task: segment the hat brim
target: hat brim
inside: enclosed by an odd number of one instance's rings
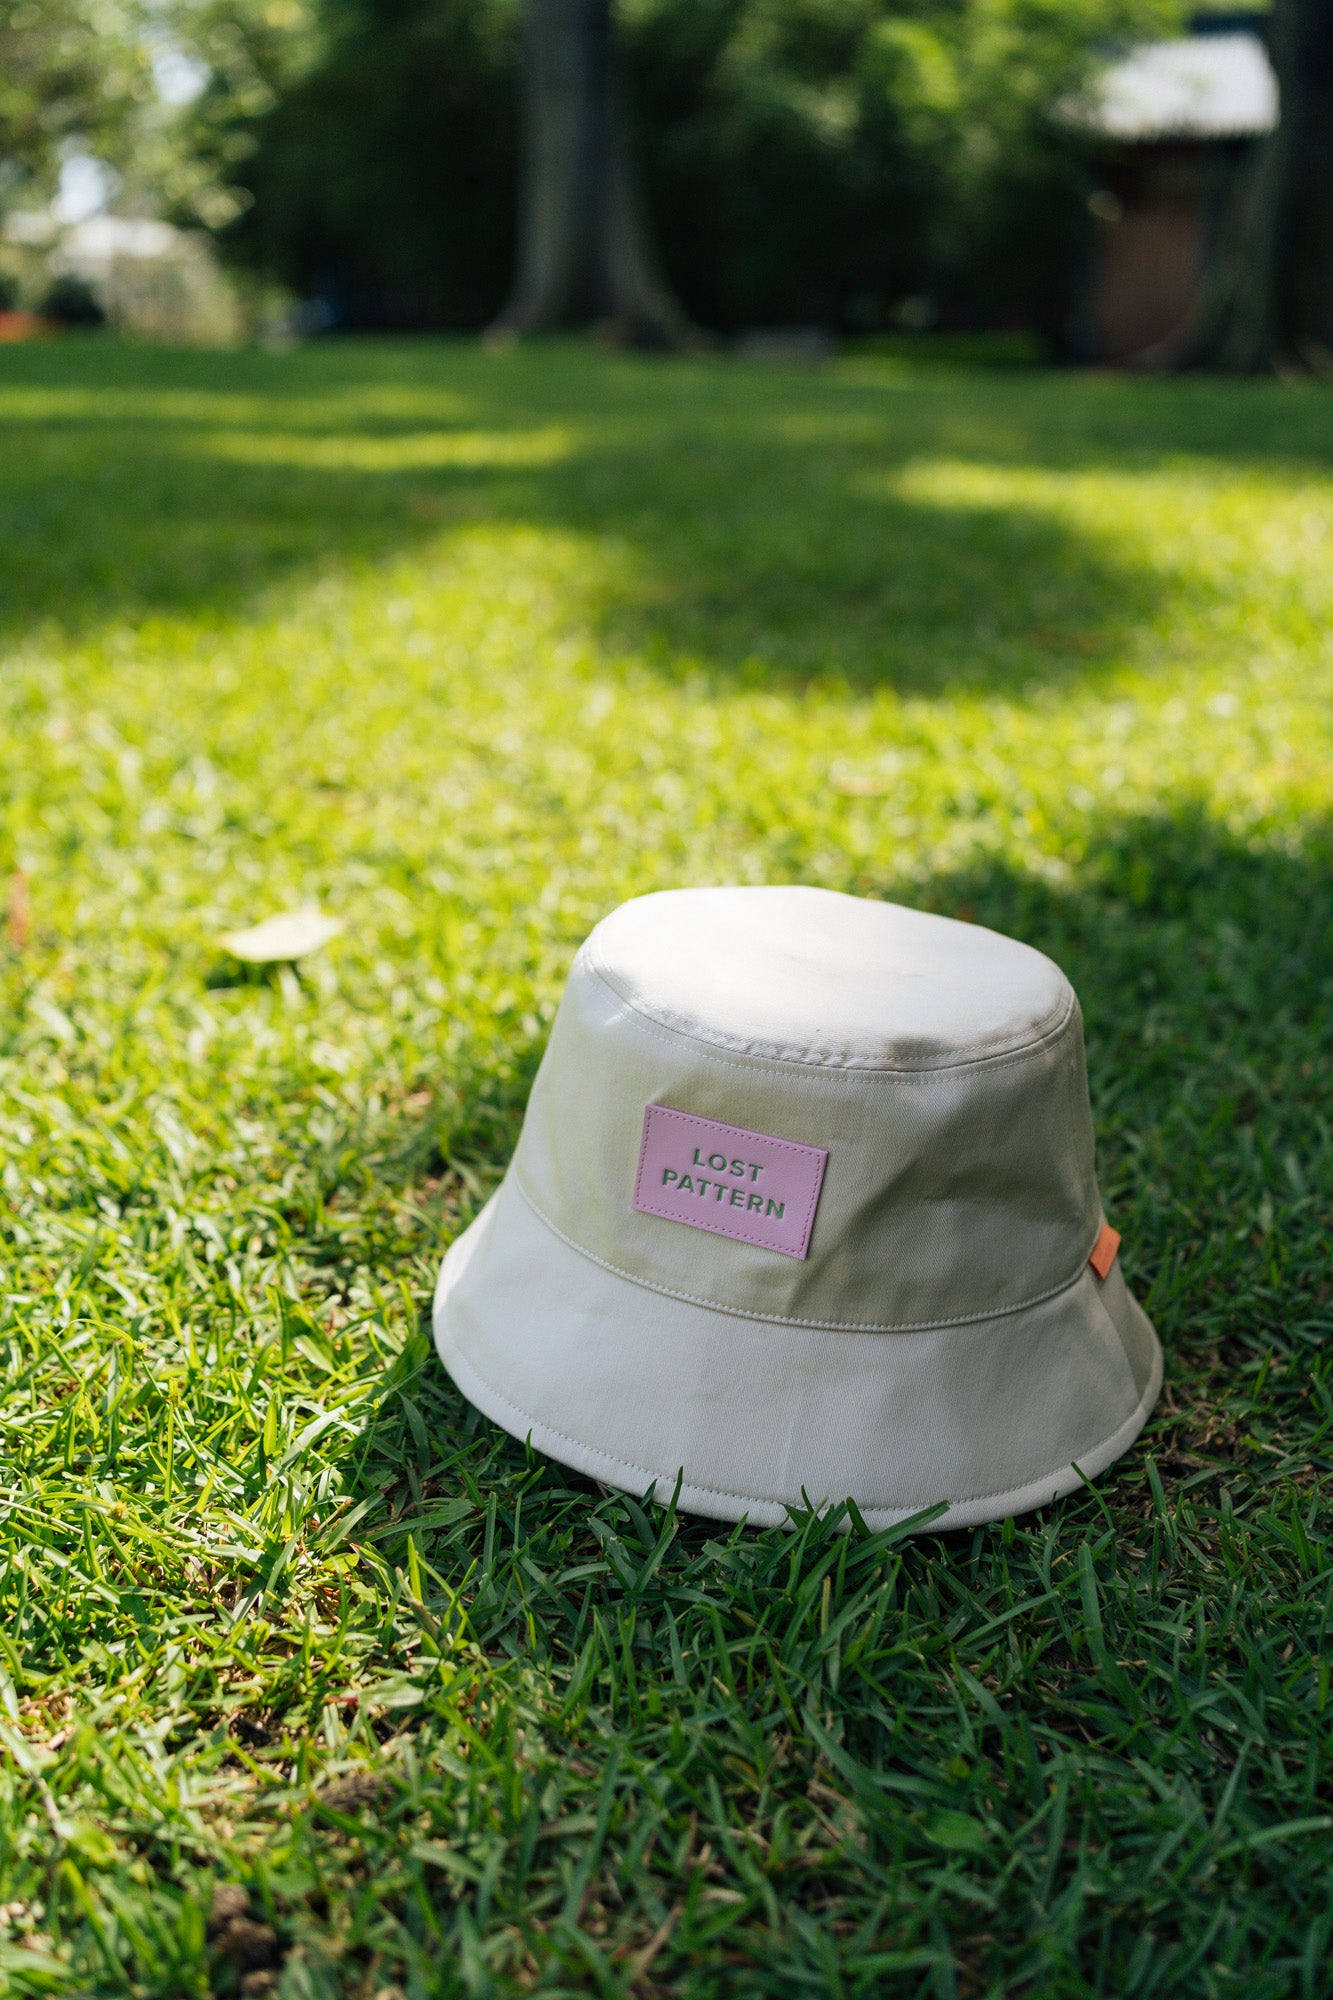
[[[663,1293],[594,1260],[565,1240],[531,1207],[512,1172],[442,1262],[434,1309],[435,1339],[444,1364],[463,1393],[494,1422],[586,1476],[668,1503],[680,1482],[679,1507],[712,1518],[778,1526],[796,1509],[854,1499],[868,1525],[879,1529],[945,1501],[929,1530],[965,1528],[1045,1505],[1099,1474],[1132,1444],[1160,1392],[1163,1359],[1154,1329],[1114,1266],[1104,1281],[1088,1267],[1065,1290],[1041,1303],[983,1320],[888,1334],[839,1331],[739,1316]]]

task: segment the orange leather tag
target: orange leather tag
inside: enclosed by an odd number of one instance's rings
[[[1089,1258],[1089,1263],[1100,1279],[1105,1280],[1114,1262],[1122,1239],[1119,1233],[1104,1221],[1097,1242]]]

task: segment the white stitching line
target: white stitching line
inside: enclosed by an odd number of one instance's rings
[[[1010,1305],[966,1315],[923,1322],[888,1323],[839,1322],[809,1319],[736,1307],[647,1280],[593,1253],[558,1227],[524,1187],[513,1162],[508,1177],[536,1217],[572,1250],[610,1273],[640,1287],[718,1313],[774,1325],[869,1334],[926,1331],[947,1327],[983,1323],[1023,1311],[1052,1299],[1079,1282],[1089,1261],[1085,1255],[1074,1275],[1042,1293]]]
[[[622,1473],[631,1473],[658,1483],[667,1481],[671,1475],[635,1465],[562,1432],[528,1413],[501,1392],[469,1359],[459,1356],[465,1366],[498,1402],[525,1423],[527,1437],[536,1429],[606,1463]],[[1056,1478],[1073,1469],[1072,1461],[1037,1474],[1022,1487],[1001,1487],[987,1492],[955,1495],[948,1500],[949,1508],[1021,1494],[1046,1480]],[[1085,1459],[1091,1457],[1152,1407],[1161,1386],[1159,1378],[1154,1389],[1154,1369],[1136,1406],[1118,1427],[1079,1454]],[[683,1481],[681,1490],[742,1503],[781,1506],[789,1509],[797,1504],[777,1495],[750,1495]],[[857,1503],[863,1509],[893,1511],[900,1506],[904,1516],[921,1509],[917,1506],[899,1503]]]
[[[929,1083],[948,1080],[981,1067],[1004,1068],[1044,1053],[1061,1035],[1078,1005],[1076,992],[1070,986],[1068,1003],[1060,1017],[1050,1027],[1043,1025],[1029,1044],[1021,1045],[1019,1052],[1001,1058],[981,1055],[969,1061],[922,1070],[858,1067],[832,1061],[832,1051],[811,1050],[795,1056],[753,1052],[748,1061],[773,1063],[788,1068],[800,1067],[840,1078]],[[592,973],[649,1032],[691,1042],[712,1059],[725,1062],[726,1058],[714,1054],[717,1045],[684,1029],[657,1022],[616,986],[609,973],[597,961],[592,948],[596,935],[594,931],[581,950]],[[745,1068],[744,1064],[731,1063],[727,1066]]]
[[[650,1104],[645,1107],[644,1127],[632,1205],[636,1210],[693,1226],[803,1261],[806,1257],[814,1214],[828,1161],[828,1150],[782,1140],[772,1135],[762,1134],[659,1104]],[[793,1152],[820,1155],[822,1160],[804,1219],[801,1250],[797,1251],[752,1235],[744,1230],[722,1226],[705,1219],[707,1210],[693,1214],[678,1212],[664,1205],[654,1208],[639,1200],[648,1143],[650,1116],[653,1111],[689,1123],[711,1125],[744,1138],[756,1138]]]
[[[1077,996],[1071,991],[1071,1004],[1057,1026],[1017,1054],[1002,1058],[980,1057],[973,1061],[927,1071],[855,1068],[805,1062],[805,1075],[819,1075],[846,1081],[931,1084],[950,1081],[984,1067],[992,1071],[1020,1065],[1050,1051],[1060,1039],[1077,1005]],[[754,1064],[767,1063],[791,1070],[799,1068],[800,1061],[779,1056],[756,1054],[739,1063],[717,1053],[715,1046],[686,1031],[657,1025],[617,988],[589,956],[588,962],[592,973],[627,1011],[635,1016],[635,1026],[663,1041],[689,1041],[705,1058],[746,1072]]]

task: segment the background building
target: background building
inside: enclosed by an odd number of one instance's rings
[[[1090,199],[1096,226],[1093,266],[1079,345],[1095,360],[1115,365],[1160,368],[1174,365],[1187,355],[1212,281],[1240,228],[1259,144],[1278,125],[1278,85],[1266,51],[1264,15],[1204,15],[1187,38],[1143,45],[1102,74],[1087,100],[1071,113],[1096,139],[1099,186]]]

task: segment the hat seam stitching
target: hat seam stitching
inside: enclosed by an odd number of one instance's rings
[[[749,1062],[777,1064],[789,1069],[817,1069],[819,1074],[856,1081],[866,1079],[929,1084],[985,1067],[993,1070],[1018,1065],[1047,1052],[1059,1039],[1077,1008],[1077,995],[1070,989],[1068,1005],[1060,1019],[1015,1050],[929,1068],[858,1067],[829,1060],[827,1051],[813,1050],[793,1056],[754,1053],[749,1056]],[[692,1043],[708,1059],[744,1071],[746,1065],[718,1052],[720,1045],[685,1029],[671,1027],[645,1012],[630,996],[622,991],[589,952],[588,965],[593,974],[635,1018],[645,1031],[663,1040],[674,1038]],[[731,1056],[746,1054],[743,1049],[731,1047]]]
[[[558,1429],[523,1409],[484,1376],[471,1360],[459,1357],[493,1397],[526,1423],[529,1438],[535,1428],[620,1470],[639,1474],[657,1484],[671,1476],[623,1459]],[[1076,1462],[1072,1460],[1037,1473],[1021,1487],[1001,1486],[985,1492],[951,1495],[945,1505],[952,1507],[1000,1498],[1060,1475]],[[682,1479],[682,1486],[690,1491],[742,1503],[782,1506],[790,1509],[797,1504],[781,1496],[752,1494],[717,1488]],[[1152,1377],[1150,1372],[1149,1381],[1130,1414],[1103,1437],[1084,1449],[1080,1456],[1086,1460],[1129,1425],[1143,1411]],[[866,1501],[862,1507],[890,1509],[902,1505],[906,1515],[918,1510],[905,1503]],[[923,1506],[936,1504],[924,1501]]]
[[[1083,1276],[1095,1239],[1072,1276],[1040,1294],[992,1310],[920,1322],[875,1323],[817,1320],[727,1305],[637,1276],[586,1248],[560,1228],[528,1192],[514,1166],[510,1175],[518,1192],[537,1218],[571,1249],[603,1269],[643,1289],[709,1310],[762,1323],[827,1331],[875,1334],[923,1332],[954,1326],[966,1326],[1003,1318],[1045,1303],[1073,1287]]]

